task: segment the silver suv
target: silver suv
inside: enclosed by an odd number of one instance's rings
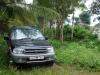
[[[9,58],[10,56],[9,62],[12,63],[16,63],[20,64],[27,63],[38,63],[47,62],[51,64],[52,66],[53,64],[55,59],[55,55],[54,48],[48,43],[47,38],[44,37],[40,31],[34,28],[27,26],[23,26],[25,27],[13,27],[10,32],[9,35],[9,37],[4,37],[4,38],[7,42],[9,46]]]

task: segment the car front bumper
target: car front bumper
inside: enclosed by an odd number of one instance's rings
[[[23,64],[24,63],[37,63],[50,62],[54,62],[55,58],[55,55],[53,54],[43,54],[31,55],[19,54],[15,54],[11,53],[12,62],[15,63]],[[30,57],[35,57],[36,56],[43,56],[45,58],[43,59],[36,59],[30,60]]]

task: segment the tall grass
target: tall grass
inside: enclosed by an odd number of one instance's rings
[[[62,66],[56,66],[56,65],[52,67],[36,67],[38,68],[34,67],[29,69],[19,69],[19,70],[14,68],[4,69],[0,70],[0,75],[70,75],[70,73],[67,69],[66,67]]]
[[[6,61],[8,61],[7,56],[8,58],[7,54],[7,50],[8,48],[6,43],[3,38],[4,37],[0,37],[0,66],[7,66],[8,62]]]
[[[56,62],[59,64],[63,64],[61,63],[69,65],[74,65],[81,69],[83,69],[91,71],[100,71],[100,52],[99,48],[100,49],[97,43],[97,42],[92,41],[84,42],[64,42],[63,46],[62,44],[61,46],[60,41],[54,40],[55,41],[51,41],[52,45],[55,47],[56,55]]]

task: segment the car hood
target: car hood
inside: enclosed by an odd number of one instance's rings
[[[37,47],[35,46],[40,46],[44,47],[51,46],[48,42],[47,40],[34,40],[30,39],[26,39],[24,40],[12,40],[12,46],[15,47],[25,46],[26,47],[35,47],[33,46]]]

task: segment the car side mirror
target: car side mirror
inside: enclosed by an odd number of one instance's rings
[[[45,40],[48,40],[48,38],[49,37],[45,36]]]
[[[5,41],[9,40],[9,37],[4,37],[4,40],[7,40]]]

